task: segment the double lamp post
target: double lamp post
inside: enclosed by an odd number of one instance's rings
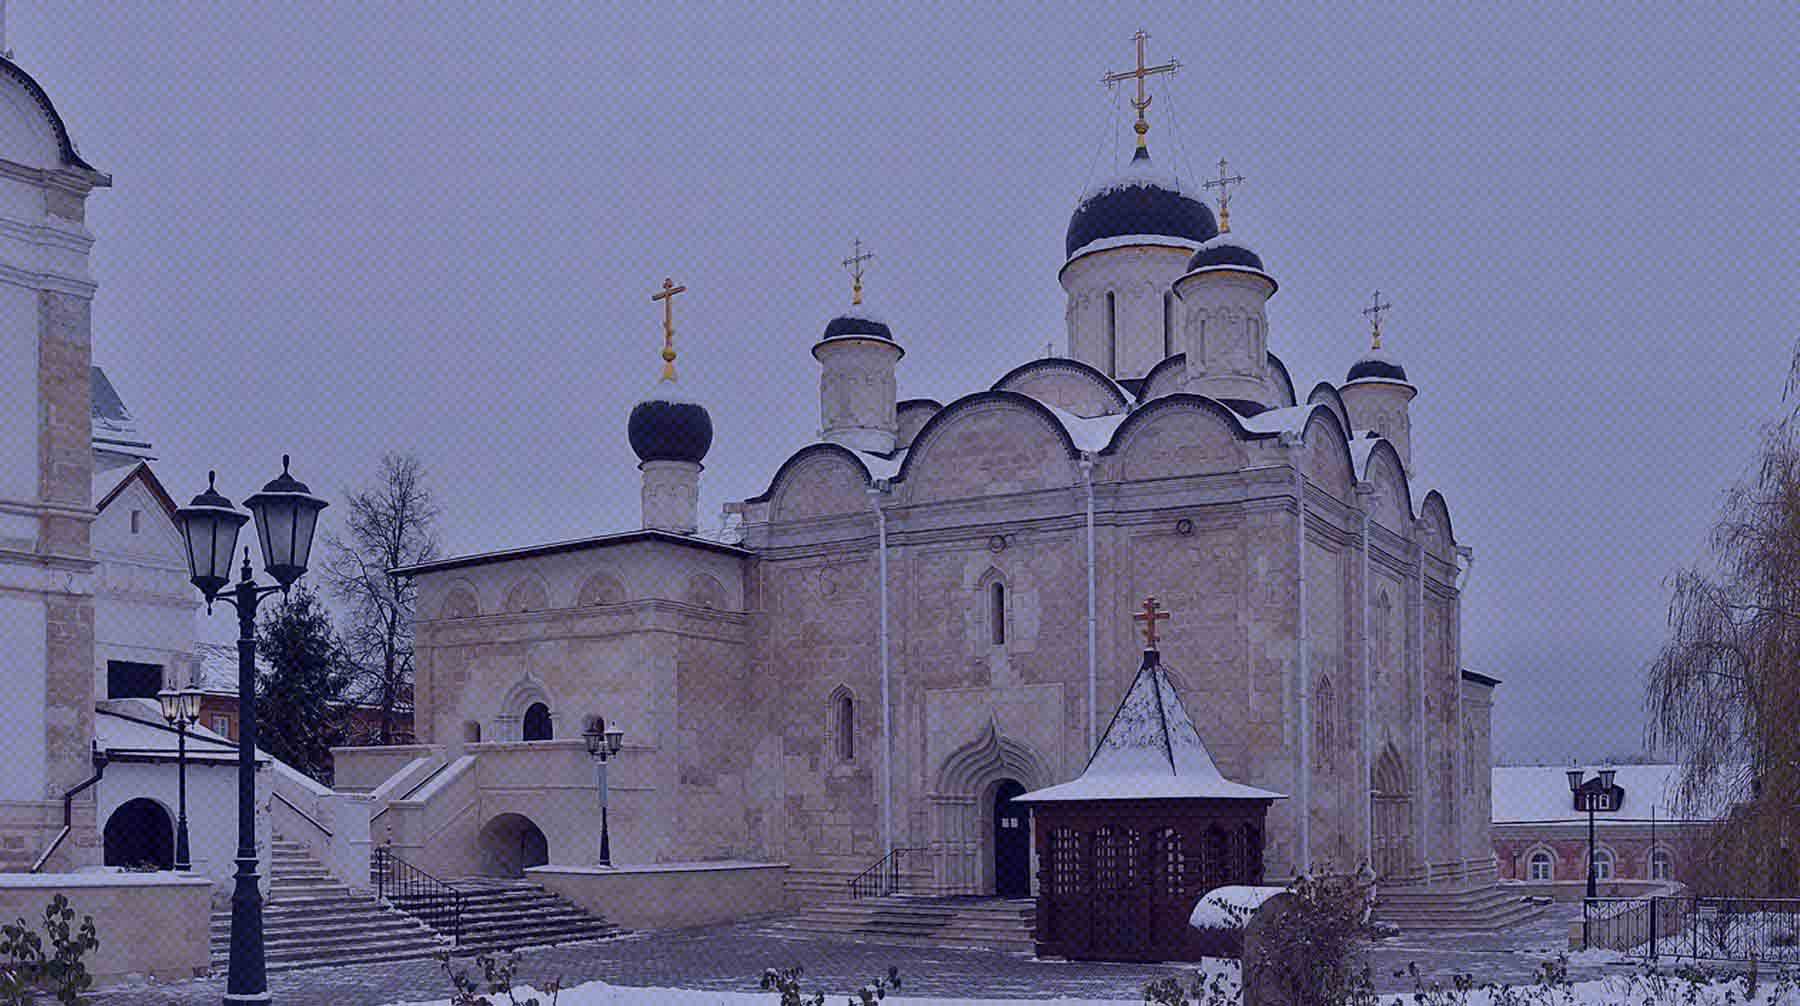
[[[192,867],[190,850],[187,811],[186,765],[186,743],[187,729],[200,717],[201,693],[192,687],[178,691],[164,690],[158,693],[162,715],[175,729],[178,735],[178,820],[176,833],[173,868],[178,871],[188,871]]]
[[[209,487],[176,513],[185,543],[191,582],[203,593],[209,612],[214,601],[223,600],[235,607],[238,618],[239,721],[238,756],[239,777],[237,870],[234,878],[226,1004],[268,1003],[255,815],[256,795],[255,615],[259,602],[277,590],[285,592],[306,570],[319,512],[328,505],[287,472],[289,459],[283,455],[283,472],[244,502],[251,515],[241,512],[212,486],[216,473],[209,473]],[[277,583],[261,587],[254,580],[248,548],[244,552],[236,584],[231,585],[231,568],[239,532],[253,514],[266,571]],[[178,857],[185,859],[185,815],[178,839]]]
[[[596,762],[598,790],[601,814],[601,829],[599,859],[598,866],[611,867],[610,838],[608,824],[608,761],[618,755],[622,747],[623,731],[616,728],[607,730],[601,717],[594,717],[588,724],[583,734],[587,750]]]
[[[1599,769],[1596,786],[1586,787],[1584,782],[1585,770],[1577,768],[1567,770],[1567,778],[1576,802],[1576,810],[1586,810],[1589,824],[1586,899],[1597,898],[1595,813],[1610,801],[1615,777],[1615,770],[1608,768]]]

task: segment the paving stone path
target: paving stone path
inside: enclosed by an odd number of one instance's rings
[[[566,986],[600,979],[617,985],[753,992],[765,967],[799,965],[806,967],[806,985],[830,992],[833,999],[893,966],[900,968],[906,995],[1031,999],[1077,998],[1140,1001],[1143,984],[1158,976],[1186,973],[1182,966],[1038,961],[1022,954],[991,951],[906,948],[782,936],[750,923],[704,929],[636,934],[617,939],[526,951],[520,955],[519,977],[523,981],[561,976]],[[1570,911],[1561,908],[1516,933],[1429,939],[1401,936],[1381,943],[1370,957],[1380,986],[1391,991],[1411,991],[1411,981],[1392,977],[1411,961],[1440,981],[1461,970],[1483,980],[1528,981],[1543,960],[1553,956],[1565,944]],[[270,976],[270,989],[277,1006],[376,1006],[447,998],[450,989],[436,961],[282,972]],[[120,988],[92,997],[93,1006],[166,1006],[219,1003],[224,987],[223,975],[181,983]],[[1573,967],[1578,979],[1622,972],[1621,968]]]

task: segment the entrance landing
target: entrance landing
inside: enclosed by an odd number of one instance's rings
[[[935,897],[893,895],[882,897],[826,902],[801,911],[798,915],[769,924],[762,931],[771,935],[913,947],[975,948],[1034,953],[1035,901],[1031,898]]]

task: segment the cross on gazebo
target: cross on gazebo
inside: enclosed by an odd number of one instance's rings
[[[1374,293],[1371,307],[1363,309],[1362,313],[1371,319],[1372,327],[1372,350],[1381,350],[1381,322],[1382,314],[1392,307],[1391,302],[1383,302],[1378,289]]]
[[[1202,184],[1205,189],[1218,189],[1218,224],[1221,233],[1230,233],[1229,186],[1243,183],[1246,179],[1241,175],[1229,175],[1226,159],[1222,158],[1218,161],[1219,175],[1216,179],[1208,180]]]
[[[873,253],[863,253],[860,237],[853,239],[853,255],[843,260],[842,264],[851,274],[853,278],[853,305],[860,305],[862,301],[862,280],[864,273],[863,263],[874,259]]]
[[[1144,623],[1145,646],[1146,650],[1156,650],[1158,641],[1157,622],[1169,620],[1170,616],[1167,612],[1161,611],[1154,596],[1150,596],[1145,599],[1142,610],[1133,616],[1134,620]]]
[[[1160,74],[1173,74],[1181,65],[1178,60],[1171,59],[1167,63],[1155,66],[1146,66],[1146,41],[1150,36],[1140,29],[1133,36],[1136,47],[1136,66],[1135,70],[1104,74],[1101,82],[1109,87],[1122,81],[1135,79],[1136,85],[1136,97],[1131,103],[1137,114],[1137,120],[1134,126],[1138,148],[1143,149],[1148,128],[1144,113],[1151,103],[1151,98],[1146,94],[1145,81],[1147,77]]]
[[[671,278],[665,278],[660,292],[651,295],[652,301],[662,301],[665,311],[664,327],[665,345],[661,354],[665,364],[661,380],[675,380],[674,362],[676,355],[673,345],[674,328],[672,318],[673,297],[687,291],[685,285],[677,286]]]

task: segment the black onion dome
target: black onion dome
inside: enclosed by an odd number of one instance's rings
[[[713,431],[710,415],[703,406],[682,396],[672,383],[665,381],[647,398],[634,406],[628,421],[628,434],[630,445],[641,461],[678,461],[699,464],[711,446]]]
[[[1154,170],[1146,151],[1139,148],[1127,172],[1090,190],[1077,206],[1066,231],[1065,250],[1066,257],[1098,240],[1129,235],[1154,235],[1184,239],[1199,244],[1214,238],[1219,232],[1211,209],[1203,202],[1184,193],[1177,181]]]
[[[1237,267],[1265,271],[1263,262],[1259,255],[1244,245],[1231,241],[1227,236],[1208,242],[1196,251],[1190,260],[1188,267],[1189,271],[1215,267]]]
[[[867,315],[845,314],[829,320],[821,340],[845,337],[872,337],[894,342],[889,325]]]
[[[1401,365],[1385,358],[1370,356],[1357,361],[1349,370],[1346,383],[1368,379],[1404,382],[1408,381],[1406,373]]]

